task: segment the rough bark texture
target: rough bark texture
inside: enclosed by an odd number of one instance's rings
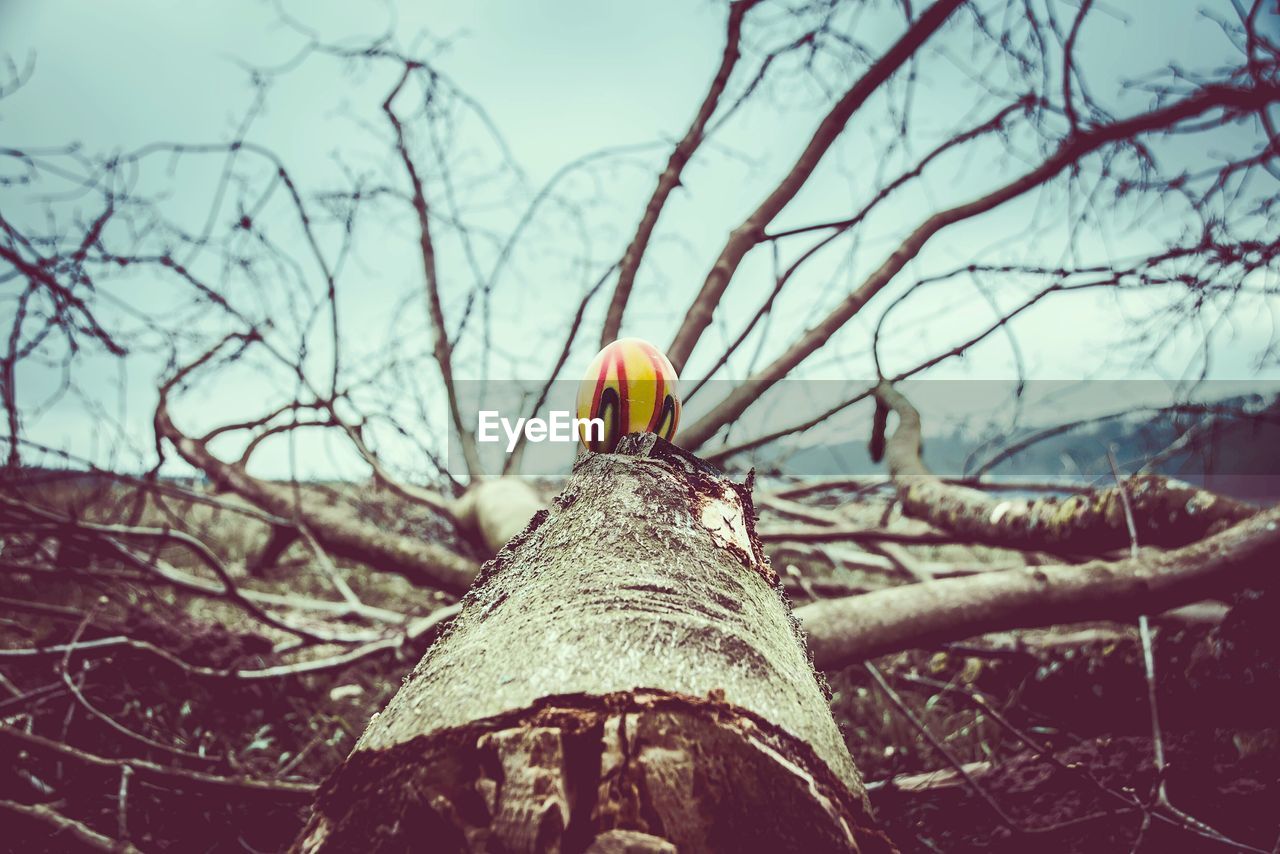
[[[1139,544],[1172,547],[1194,543],[1255,515],[1259,508],[1160,476],[1138,476],[1126,478],[1124,495],[1118,487],[1066,498],[1014,499],[994,497],[979,490],[947,483],[931,473],[921,460],[921,425],[919,413],[903,394],[884,382],[875,390],[878,406],[890,409],[898,416],[898,426],[885,445],[886,461],[905,513],[964,538],[1007,547],[1085,553],[1097,553],[1129,547],[1130,539],[1124,504],[1129,500]]]
[[[890,588],[860,596],[822,601],[796,609],[817,665],[827,670],[895,651],[1004,630],[1095,620],[1126,620],[1230,592],[1273,577],[1280,554],[1280,506],[1257,515],[1199,543],[1169,551],[1143,549],[1136,557],[1114,562],[1096,560],[1077,566],[1030,566]]]
[[[892,850],[871,819],[866,796],[768,563],[753,534],[750,495],[663,441],[630,436],[617,454],[585,456],[552,508],[539,514],[481,573],[451,631],[425,656],[384,711],[373,719],[351,755],[323,788],[296,850],[708,851],[739,850],[800,851]]]

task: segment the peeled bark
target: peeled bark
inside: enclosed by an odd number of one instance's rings
[[[893,850],[873,823],[864,790],[795,628],[787,603],[754,535],[749,489],[734,485],[663,441],[629,436],[617,454],[585,456],[552,508],[541,513],[482,570],[450,632],[423,658],[385,710],[372,720],[351,755],[323,787],[295,850],[709,851],[732,850],[806,851]]]
[[[505,544],[524,529],[536,512],[545,508],[545,504],[524,479],[517,477],[502,477],[498,478],[477,480],[450,509],[460,525],[476,533],[491,554],[497,553]]]

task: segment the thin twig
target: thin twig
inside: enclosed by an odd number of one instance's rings
[[[1193,827],[1203,835],[1216,841],[1239,848],[1249,847],[1231,839],[1204,822],[1184,812],[1172,804],[1167,793],[1166,777],[1167,767],[1157,699],[1157,690],[1152,637],[1147,614],[1140,614],[1138,620],[1150,712],[1154,761],[1157,775],[1156,790],[1157,803],[1187,825]],[[1112,448],[1108,448],[1108,461],[1120,495],[1130,536],[1130,553],[1135,560],[1140,552],[1134,515],[1125,483],[1120,475]],[[1144,818],[1143,831],[1150,819]]]
[[[63,815],[50,806],[42,804],[22,804],[7,800],[0,800],[0,810],[9,813],[11,817],[40,825],[48,830],[48,840],[55,840],[61,836],[67,843],[72,839],[85,849],[120,854],[138,854],[138,850],[125,840],[113,840],[91,829],[87,825]]]
[[[120,840],[127,841],[129,837],[127,822],[127,802],[129,781],[133,773],[131,765],[125,764],[121,769],[117,801],[118,805],[117,820],[117,835]]]
[[[94,717],[101,721],[117,732],[148,747],[170,753],[181,758],[198,762],[215,763],[221,761],[221,757],[204,755],[188,751],[156,741],[125,726],[93,705],[85,696],[70,674],[69,663],[84,632],[98,610],[95,606],[81,621],[69,643],[65,645],[65,650],[58,669],[61,677],[77,703]],[[105,596],[98,604],[104,604]]]
[[[1005,812],[985,788],[980,785],[965,764],[948,749],[911,710],[871,661],[864,661],[863,665],[881,690],[895,707],[929,742],[944,760],[953,767],[971,789],[996,815],[1002,824],[1015,832],[1027,834],[1041,834],[1054,832],[1107,817],[1109,813],[1105,812],[1093,813],[1045,827],[1028,828]]]
[[[164,765],[136,758],[118,759],[96,755],[64,743],[33,734],[8,726],[0,726],[0,744],[10,756],[20,752],[37,753],[86,768],[116,772],[127,764],[139,781],[165,788],[210,793],[217,795],[235,794],[247,798],[269,798],[288,802],[311,804],[317,786],[302,783],[262,780],[246,777],[229,777]]]

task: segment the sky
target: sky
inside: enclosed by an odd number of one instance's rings
[[[480,1],[469,3],[284,3],[283,9],[327,40],[351,44],[391,29],[398,44],[425,56],[485,112],[460,114],[446,160],[464,218],[477,232],[478,267],[487,271],[536,191],[568,165],[605,148],[623,152],[568,173],[535,217],[495,286],[487,356],[480,344],[478,319],[457,355],[459,377],[468,380],[544,379],[584,290],[621,254],[673,139],[682,134],[721,55],[724,7],[704,0],[634,3]],[[158,140],[198,143],[231,140],[252,101],[248,67],[275,67],[297,56],[304,39],[261,0],[6,1],[0,4],[0,56],[34,66],[28,85],[0,102],[0,135],[7,145],[36,150],[78,140],[90,155],[128,151]],[[833,60],[809,72],[785,68],[703,148],[665,210],[623,329],[665,345],[724,240],[793,161],[841,84],[847,85],[857,71]],[[388,206],[364,230],[338,284],[345,364],[352,374],[385,373],[364,404],[388,409],[429,437],[448,430],[431,363],[411,213]],[[272,86],[246,138],[275,150],[304,187],[329,186],[344,168],[399,182],[377,107],[395,70],[310,56]],[[146,464],[157,380],[170,366],[156,343],[126,360],[89,352],[76,357],[72,393],[59,395],[61,370],[30,365],[18,375],[28,438],[105,462],[118,445],[97,435],[106,418]],[[1027,166],[994,146],[975,145],[908,189],[860,232],[857,245],[823,253],[782,295],[759,348],[762,360],[776,354],[880,263],[904,233],[930,211],[972,196]],[[776,225],[782,229],[846,215],[867,199],[882,168],[912,161],[965,116],[984,117],[995,110],[947,56],[929,52],[918,66],[912,153],[882,161],[883,141],[893,134],[876,99],[853,123]],[[1029,312],[1017,325],[1018,353],[1028,374],[1039,379],[1177,379],[1198,367],[1197,334],[1181,334],[1149,365],[1119,345],[1155,307],[1150,301],[1072,296]],[[1118,10],[1099,5],[1075,48],[1095,94],[1121,115],[1150,105],[1148,94],[1123,82],[1177,63],[1203,68],[1231,60],[1231,48],[1196,2],[1173,0]],[[942,235],[903,276],[903,281],[967,263],[1010,258],[1061,262],[1072,211],[1060,193],[1036,208],[1029,199]],[[897,309],[883,351],[889,369],[907,367],[991,322],[992,305],[964,285],[935,289]],[[296,391],[289,375],[254,362],[217,371],[183,395],[175,417],[194,432],[264,412]],[[270,208],[275,236],[304,261],[292,285],[226,280],[227,293],[286,330],[309,329],[311,366],[321,375],[332,351],[309,309],[322,285],[284,208]],[[1257,360],[1273,333],[1273,301],[1226,314],[1214,341],[1209,376],[1247,383],[1277,374]],[[223,159],[208,157],[149,167],[138,183],[164,193],[166,214],[199,230],[214,202]],[[771,283],[769,249],[749,255],[684,375],[697,378],[757,307]],[[268,442],[253,462],[258,474],[359,475],[361,466],[339,439],[302,435],[294,442]],[[139,271],[103,285],[123,303],[157,316],[172,310],[195,339],[214,338],[226,321],[182,308],[191,295],[168,278]],[[1180,211],[1137,206],[1082,241],[1081,255],[1138,253],[1182,221]],[[853,320],[799,375],[805,379],[860,380],[873,375],[866,347],[883,304]],[[475,280],[463,241],[446,224],[437,233],[446,324],[457,325]],[[997,335],[967,358],[942,365],[931,377],[997,379],[1014,376],[1014,350]],[[891,4],[879,4],[852,31],[859,42],[879,53],[901,29]],[[607,291],[593,303],[563,376],[573,380],[594,354]],[[0,212],[37,223],[46,209],[36,188],[0,188]],[[1209,160],[1245,141],[1211,133],[1162,152],[1171,159]],[[405,472],[422,471],[415,449],[389,431],[379,434]],[[759,343],[755,337],[719,376],[729,385],[748,375]],[[749,47],[757,49],[789,24],[763,11]],[[429,167],[428,188],[443,215],[454,213],[436,169]],[[226,234],[239,213],[229,199],[215,208],[214,233]],[[497,170],[501,152],[485,122],[497,128],[515,166]],[[1025,291],[1016,283],[992,297],[1007,308]],[[236,165],[247,184],[263,180],[260,164]],[[0,312],[6,328],[16,284],[8,282]],[[943,32],[938,45],[960,54],[967,45]],[[405,382],[421,390],[425,407],[411,405]],[[405,354],[406,368],[384,364],[387,351]],[[1041,230],[1013,245],[1033,219]],[[66,218],[88,211],[60,201]],[[808,244],[783,247],[784,262]]]

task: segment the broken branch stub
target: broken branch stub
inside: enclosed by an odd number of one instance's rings
[[[893,847],[875,827],[863,788],[799,638],[793,618],[755,536],[749,488],[735,485],[697,459],[648,434],[624,438],[617,454],[584,455],[563,493],[484,568],[449,633],[430,650],[319,794],[312,819],[295,844],[296,851],[344,850],[665,851],[886,851]]]

